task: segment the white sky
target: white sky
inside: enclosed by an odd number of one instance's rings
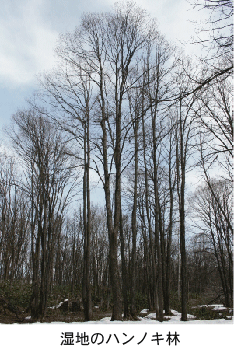
[[[2,0],[0,14],[0,102],[1,106],[0,119],[0,128],[4,125],[9,123],[11,115],[17,111],[17,109],[25,105],[25,98],[28,98],[36,87],[36,75],[51,68],[55,63],[54,50],[59,34],[68,31],[72,31],[79,23],[80,18],[83,12],[101,12],[110,11],[116,0],[110,0]],[[150,13],[152,17],[157,18],[159,30],[170,41],[179,45],[182,42],[188,42],[194,33],[194,26],[190,21],[196,19],[205,13],[194,10],[187,0],[135,0],[135,2]],[[196,53],[193,46],[187,45],[186,52],[192,54]]]

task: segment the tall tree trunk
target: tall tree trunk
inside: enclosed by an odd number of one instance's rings
[[[90,196],[89,179],[90,157],[89,129],[89,111],[88,98],[86,101],[86,111],[84,125],[84,166],[83,189],[83,214],[84,236],[84,252],[83,275],[83,282],[82,287],[84,312],[85,320],[88,321],[92,319],[92,303],[91,296],[90,273],[90,223],[91,219],[90,206]]]
[[[177,146],[176,144],[177,152],[177,188],[179,200],[179,207],[180,229],[180,244],[181,266],[181,306],[182,312],[181,321],[187,321],[187,303],[188,299],[187,282],[187,263],[186,256],[185,233],[185,180],[186,160],[187,150],[184,141],[184,128],[185,122],[182,118],[182,102],[180,98],[179,113],[179,122],[178,126],[179,138],[177,135]]]
[[[33,271],[32,284],[32,293],[30,301],[30,305],[31,315],[32,319],[38,319],[39,315],[39,289],[40,285],[39,276],[40,251],[40,236],[39,229],[38,229],[36,237],[35,251],[34,249],[35,227],[35,221],[39,219],[38,212],[39,211],[35,210],[36,216],[35,218],[34,215],[34,183],[33,176],[34,172],[33,167],[33,161],[32,159],[31,166],[31,197],[30,195],[31,203],[31,249],[32,267]]]
[[[44,191],[42,195],[43,197],[43,226],[40,220],[41,249],[41,269],[40,267],[41,273],[40,295],[39,313],[40,317],[40,319],[43,319],[45,313],[47,300],[48,292],[48,285],[47,287],[49,273],[46,264],[47,266],[48,247],[47,242],[48,226],[47,221],[48,217],[47,204],[46,194]],[[44,185],[44,180],[43,183]]]
[[[102,115],[101,125],[102,129],[102,139],[103,159],[104,181],[104,187],[106,204],[107,220],[107,225],[109,240],[109,261],[110,281],[112,292],[113,305],[112,316],[111,320],[121,320],[122,318],[121,314],[122,312],[120,285],[118,263],[117,257],[118,245],[117,240],[119,228],[120,218],[120,208],[121,198],[120,193],[121,193],[119,184],[121,177],[121,173],[119,165],[119,160],[117,161],[116,176],[115,207],[116,205],[115,214],[115,222],[113,228],[113,222],[111,205],[110,192],[110,176],[108,168],[108,163],[107,126],[106,124],[107,120],[107,116],[105,108],[104,88],[103,73],[103,69],[100,60],[100,103]],[[120,144],[118,144],[117,149],[121,150],[120,149]],[[119,153],[115,154],[118,158]]]
[[[153,145],[153,158],[154,176],[153,181],[154,179],[154,184],[155,206],[155,241],[157,256],[157,277],[158,299],[158,314],[156,317],[159,321],[163,322],[163,295],[162,264],[162,245],[163,239],[160,244],[160,232],[162,238],[162,232],[160,204],[159,198],[158,185],[157,161],[156,152],[157,147],[156,130],[156,110],[154,110],[152,116],[152,123]]]
[[[152,270],[153,284],[153,296],[151,302],[153,302],[152,306],[155,307],[156,304],[156,314],[158,318],[159,312],[157,302],[158,302],[157,298],[158,294],[156,280],[156,265],[155,254],[152,229],[150,212],[149,201],[149,191],[148,176],[148,172],[146,158],[146,144],[145,137],[144,116],[144,112],[142,112],[142,128],[143,146],[144,168],[145,191],[145,201],[146,215],[148,224],[149,236],[149,247],[150,261]]]
[[[169,218],[168,235],[167,239],[166,260],[166,280],[165,295],[164,300],[165,310],[165,314],[168,315],[170,314],[170,289],[171,267],[171,244],[172,240],[173,218],[174,196],[174,187],[175,179],[173,184],[172,179],[172,136],[170,133],[170,137],[169,158],[169,189],[170,203],[169,212]]]
[[[181,320],[184,321],[188,320],[187,319],[187,303],[188,299],[187,286],[187,261],[186,257],[185,236],[185,218],[184,201],[185,179],[185,168],[183,168],[181,187],[181,193],[180,214],[180,242],[181,264],[181,295],[182,315]]]
[[[90,272],[90,245],[91,239],[90,241],[91,235],[91,217],[90,196],[90,174],[89,176],[90,168],[90,147],[89,126],[89,122],[90,124],[89,115],[89,110],[88,108],[87,115],[87,168],[86,172],[87,176],[87,224],[87,259],[86,264],[87,268],[86,272],[87,280],[86,284],[87,288],[87,302],[88,306],[87,309],[88,314],[87,316],[90,321],[93,317],[92,304],[91,293]]]
[[[129,314],[128,305],[128,284],[127,271],[125,257],[125,242],[123,228],[123,219],[122,214],[121,212],[120,231],[121,250],[121,258],[122,276],[122,292],[123,296],[124,312],[124,318],[127,318]]]
[[[137,222],[136,218],[137,208],[137,196],[138,174],[138,127],[139,121],[138,116],[138,112],[136,112],[135,115],[135,119],[133,123],[134,128],[135,156],[134,165],[135,163],[134,174],[134,197],[132,215],[132,219],[131,223],[132,229],[132,241],[131,264],[131,287],[130,296],[131,298],[130,313],[133,318],[136,319],[136,302],[135,298],[136,292],[136,248],[137,226]]]

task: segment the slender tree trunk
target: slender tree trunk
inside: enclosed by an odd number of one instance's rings
[[[83,189],[83,213],[84,235],[84,253],[83,276],[83,300],[84,312],[85,320],[88,321],[92,319],[92,302],[91,297],[90,274],[90,223],[91,219],[90,206],[90,197],[89,178],[90,156],[89,130],[89,117],[88,100],[86,100],[86,116],[84,124],[84,166]]]
[[[140,202],[142,206],[138,206],[141,214],[141,226],[142,234],[144,242],[144,261],[146,272],[146,282],[145,286],[147,294],[148,306],[149,310],[151,311],[154,309],[153,304],[151,293],[152,271],[152,266],[150,262],[151,252],[150,253],[149,240],[147,236],[145,231],[146,229],[145,217],[144,212],[145,214],[143,203],[143,201]]]
[[[155,206],[155,242],[157,254],[157,272],[158,276],[157,277],[158,299],[158,316],[156,317],[159,321],[163,321],[163,290],[162,257],[162,245],[163,239],[160,244],[160,232],[162,238],[162,232],[160,204],[159,199],[157,171],[157,163],[156,150],[157,146],[156,131],[156,111],[154,111],[152,115],[152,123],[153,145],[153,156],[154,178],[154,184]]]
[[[142,128],[143,146],[144,168],[145,190],[145,203],[147,220],[148,224],[149,236],[149,251],[150,255],[152,272],[153,282],[153,296],[152,300],[153,304],[154,308],[156,304],[156,314],[158,318],[159,313],[159,309],[157,304],[158,302],[158,298],[157,300],[158,294],[156,280],[156,264],[154,247],[154,243],[153,241],[151,220],[149,202],[149,190],[148,177],[148,173],[146,159],[146,146],[145,135],[144,118],[144,114],[142,111]]]
[[[164,300],[165,310],[165,314],[168,315],[170,314],[170,289],[171,267],[171,244],[172,240],[173,218],[174,196],[174,185],[172,181],[172,157],[171,159],[172,151],[172,138],[170,133],[170,138],[169,159],[169,189],[170,201],[169,220],[168,235],[167,239],[166,260],[166,280],[165,295]]]
[[[184,201],[185,179],[185,172],[182,173],[181,191],[181,195],[180,216],[180,242],[181,264],[181,297],[182,311],[182,315],[181,320],[186,322],[187,318],[187,303],[188,299],[187,286],[187,261],[186,257],[185,236],[185,220]],[[183,172],[186,169],[182,169]]]
[[[102,139],[103,159],[104,181],[104,187],[106,204],[107,220],[107,224],[109,240],[109,260],[110,282],[112,291],[113,307],[112,316],[111,320],[121,320],[122,318],[121,314],[122,310],[119,274],[117,253],[118,249],[118,245],[117,240],[119,228],[120,218],[120,213],[121,193],[119,184],[121,177],[121,169],[119,159],[119,157],[117,161],[116,174],[115,209],[114,228],[113,226],[112,211],[111,207],[110,190],[110,175],[108,169],[107,132],[106,119],[107,115],[105,109],[105,104],[103,80],[103,71],[102,66],[100,61],[100,103],[102,115],[101,125],[102,129]],[[117,151],[121,150],[120,149],[120,145],[118,142]],[[118,157],[120,153],[114,153]]]
[[[91,239],[90,241],[91,235],[91,217],[90,196],[90,174],[89,176],[90,168],[90,147],[89,126],[89,122],[90,124],[89,115],[89,109],[87,112],[87,268],[86,272],[87,280],[87,300],[88,306],[87,308],[89,321],[93,318],[92,304],[91,293],[91,287],[90,278],[91,280],[90,273],[90,245]]]
[[[136,248],[137,226],[137,222],[136,218],[137,208],[137,196],[138,174],[138,125],[139,123],[138,114],[136,111],[136,117],[133,123],[134,127],[135,154],[135,158],[134,162],[135,166],[134,171],[134,197],[132,215],[132,219],[131,223],[132,229],[132,244],[131,265],[131,287],[130,294],[131,300],[130,313],[133,318],[136,319],[136,303],[135,299],[136,293]]]
[[[186,158],[186,150],[184,142],[184,121],[182,121],[182,106],[180,98],[179,115],[179,125],[178,123],[179,138],[177,138],[177,155],[177,186],[179,201],[179,206],[180,228],[180,244],[181,266],[181,304],[182,312],[181,321],[187,321],[187,303],[188,299],[187,282],[187,261],[186,256],[185,233],[185,180]]]
[[[48,250],[47,243],[47,237],[48,229],[47,220],[48,216],[46,195],[44,191],[43,192],[43,214],[44,212],[43,219],[43,224],[42,226],[40,222],[41,246],[41,275],[40,294],[40,298],[39,311],[40,319],[43,319],[45,313],[47,300],[48,291],[47,284],[49,273],[48,274],[47,263]]]
[[[38,319],[39,315],[39,273],[40,253],[40,238],[39,227],[37,233],[36,238],[35,251],[34,249],[35,227],[34,212],[34,187],[33,172],[34,174],[33,166],[33,162],[32,160],[31,167],[31,221],[31,249],[32,265],[33,269],[32,288],[32,295],[30,300],[30,304],[31,316],[33,320]],[[38,212],[37,210],[35,211],[37,219],[39,219]]]
[[[121,250],[121,258],[122,276],[122,292],[123,296],[124,312],[124,318],[127,318],[129,314],[128,305],[128,284],[127,271],[125,257],[125,242],[123,228],[123,219],[122,214],[121,212],[120,231]]]

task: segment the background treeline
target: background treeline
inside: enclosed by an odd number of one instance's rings
[[[233,234],[232,211],[232,145],[233,127],[230,106],[232,62],[232,40],[228,31],[232,14],[232,1],[215,1],[215,13],[223,24],[208,41],[208,55],[199,61],[193,61],[176,48],[170,45],[158,31],[155,21],[133,3],[120,3],[109,13],[84,15],[78,28],[72,33],[61,35],[57,49],[58,67],[40,77],[40,88],[30,101],[28,109],[20,110],[12,117],[12,127],[7,130],[12,146],[11,150],[1,151],[0,182],[1,195],[0,276],[2,296],[10,296],[10,289],[16,282],[25,291],[18,304],[29,307],[33,319],[43,319],[49,303],[67,295],[83,303],[85,321],[93,318],[93,305],[98,305],[104,310],[112,309],[112,320],[121,320],[122,316],[136,318],[140,308],[155,310],[158,321],[163,321],[163,309],[167,315],[175,305],[182,311],[182,320],[187,320],[188,300],[205,297],[209,300],[221,297],[228,308],[233,305],[233,272],[232,249]],[[92,204],[93,185],[103,190],[99,204]],[[216,21],[211,18],[209,25],[216,25]],[[205,9],[214,3],[206,1]]]

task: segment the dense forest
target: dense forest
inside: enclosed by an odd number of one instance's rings
[[[181,320],[186,321],[189,308],[196,304],[222,303],[227,307],[233,306],[233,264],[232,177],[232,147],[233,127],[231,111],[232,41],[232,1],[210,1],[195,2],[194,6],[201,6],[202,11],[210,11],[209,31],[200,32],[201,39],[197,43],[203,54],[201,58],[190,58],[161,35],[154,20],[142,9],[130,2],[116,4],[112,12],[84,14],[78,27],[72,32],[61,35],[56,51],[57,67],[39,76],[39,87],[33,96],[29,97],[28,108],[19,110],[12,117],[12,125],[6,129],[8,145],[0,147],[0,311],[18,316],[30,314],[32,321],[43,321],[61,301],[67,302],[67,310],[82,311],[81,320],[94,320],[98,312],[112,312],[111,320],[136,319],[143,308],[156,312],[156,319],[160,321],[175,308],[182,312]]]

